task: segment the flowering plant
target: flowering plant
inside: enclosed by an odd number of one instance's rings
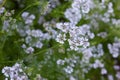
[[[115,0],[0,0],[0,71],[1,69],[0,78],[2,80],[120,80],[120,62],[119,64],[120,56],[120,9],[119,0],[113,1]]]

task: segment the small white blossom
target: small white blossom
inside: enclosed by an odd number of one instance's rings
[[[116,65],[115,65],[112,67],[116,70],[120,70],[120,66]]]
[[[25,18],[24,19],[28,17],[29,15],[29,13],[27,12],[23,12],[21,16],[23,17],[21,18]]]
[[[66,35],[64,34],[59,34],[56,39],[56,41],[62,44],[64,44],[64,42],[66,39]]]
[[[108,75],[108,80],[114,80],[112,75]]]
[[[59,65],[64,65],[65,61],[60,59],[59,60],[58,59],[56,63]]]
[[[35,18],[35,14],[34,16],[33,14],[29,16],[28,19],[34,20]]]
[[[58,23],[57,22],[56,27],[62,31],[63,32],[67,33],[70,27],[70,23]]]
[[[30,25],[32,24],[34,19],[35,19],[35,15],[31,14],[30,16],[29,12],[23,12],[21,16],[22,16],[22,17],[25,22],[25,24]]]
[[[107,74],[107,71],[104,67],[103,69],[102,67],[101,72],[102,75]]]
[[[93,56],[92,53],[91,49],[89,48],[87,49],[86,49],[81,53],[83,53],[83,57],[82,57],[85,62],[89,62],[89,59]]]
[[[119,51],[120,47],[120,42],[115,42],[112,44],[108,44],[108,48],[110,53],[112,54],[113,58],[117,58],[119,56],[120,50]]]
[[[65,69],[64,67],[65,72],[69,74],[71,74],[73,72],[73,68],[69,66],[68,65]]]
[[[42,31],[40,30],[31,30],[31,36],[36,37],[42,37],[43,35]]]
[[[90,10],[90,8],[88,4],[86,3],[87,4],[83,4],[82,7],[82,12],[84,13],[88,13]]]
[[[102,64],[100,60],[95,60],[95,63],[93,64],[93,68],[96,68],[94,69],[99,68],[103,68],[104,66],[103,62]]]
[[[106,38],[107,37],[107,33],[105,32],[101,32],[96,35],[101,37],[104,38]]]
[[[120,72],[117,72],[116,75],[115,75],[118,80],[120,79]]]
[[[38,48],[42,48],[43,44],[43,43],[39,41],[35,43],[35,47]]]
[[[77,80],[72,76],[71,75],[69,80]]]
[[[2,6],[0,9],[0,14],[2,14],[5,10],[4,6],[3,8]]]
[[[29,54],[33,53],[34,52],[34,48],[30,47],[28,47],[25,52]]]
[[[81,15],[80,10],[79,10],[76,8],[70,8],[68,9],[67,9],[65,13],[64,13],[66,18],[68,18],[69,19],[71,23],[77,24],[80,20],[81,19]]]

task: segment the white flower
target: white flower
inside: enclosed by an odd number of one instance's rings
[[[0,14],[2,14],[5,10],[4,6],[3,8],[2,6],[0,9]]]
[[[113,66],[115,70],[120,70],[120,66],[116,65]]]
[[[2,69],[2,73],[7,77],[9,77],[10,71],[10,67],[5,67]]]
[[[76,8],[80,9],[80,2],[76,0],[76,2],[75,0],[72,4],[72,8]]]
[[[71,75],[69,80],[77,80],[72,76]]]
[[[30,19],[26,19],[25,24],[31,24],[33,21]]]
[[[42,48],[43,44],[43,43],[39,41],[35,43],[35,47],[38,48]]]
[[[27,12],[23,12],[21,16],[23,17],[21,18],[25,18],[24,19],[28,17],[29,13]]]
[[[79,9],[75,8],[70,8],[66,10],[64,14],[66,18],[70,20],[70,22],[76,24],[80,21],[81,17],[81,14]]]
[[[119,51],[120,46],[120,42],[115,42],[112,44],[108,44],[108,48],[110,53],[112,54],[113,58],[117,58],[119,55],[120,49]]]
[[[83,58],[85,58],[85,60],[88,60],[93,56],[90,48],[87,49],[86,49],[82,52],[83,54]]]
[[[25,22],[25,24],[30,25],[32,24],[34,19],[35,19],[35,15],[31,14],[30,16],[29,13],[30,12],[23,12],[21,16],[22,16],[22,17]]]
[[[112,2],[109,2],[108,7],[108,13],[113,13],[114,9],[113,11],[113,6]]]
[[[107,74],[107,70],[104,68],[102,68],[101,73],[102,75]]]
[[[43,35],[42,31],[40,30],[31,30],[31,36],[36,37],[42,37]]]
[[[25,39],[25,42],[28,43],[26,44],[31,43],[32,39],[32,37],[31,36],[27,36]]]
[[[118,80],[120,79],[120,72],[116,72],[118,73],[114,76],[116,76]]]
[[[62,32],[67,33],[70,27],[70,23],[58,23],[57,22],[56,27],[62,31]]]
[[[108,80],[114,80],[113,77],[113,75],[108,75]]]
[[[27,48],[25,52],[29,54],[30,54],[34,52],[34,48],[30,47],[28,48]]]
[[[34,20],[35,18],[35,14],[34,16],[33,14],[29,16],[28,19]]]
[[[88,13],[90,10],[89,4],[85,3],[87,4],[83,4],[81,10],[82,8],[82,13]]]
[[[58,34],[56,40],[58,42],[62,44],[64,44],[64,42],[66,39],[66,35],[64,34]]]
[[[73,72],[73,68],[69,66],[68,65],[65,69],[64,67],[65,72],[69,74],[71,74]]]
[[[26,47],[26,45],[24,44],[21,46],[24,50]]]
[[[99,61],[101,60],[95,60],[95,63],[93,64],[93,68],[96,68],[94,69],[99,68],[103,68],[104,66],[104,64]]]
[[[107,33],[105,32],[101,32],[96,35],[101,37],[104,38],[106,38],[107,37]]]
[[[58,59],[57,62],[58,65],[64,65],[65,61],[60,59]]]
[[[68,39],[68,40],[70,47],[71,50],[75,50],[75,51],[79,50],[78,46],[70,39]]]

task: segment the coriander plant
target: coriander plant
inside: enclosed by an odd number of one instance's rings
[[[120,80],[120,0],[0,0],[0,69],[1,71],[0,76],[0,80]]]

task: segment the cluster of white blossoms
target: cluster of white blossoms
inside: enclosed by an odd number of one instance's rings
[[[90,0],[73,0],[73,2],[71,6],[73,7],[67,9],[64,14],[66,15],[64,16],[68,19],[69,19],[70,22],[76,24],[79,22],[82,17],[82,14],[87,13],[89,13],[92,3],[92,1]]]
[[[14,34],[14,32],[16,29],[17,28],[16,19],[12,17],[14,14],[14,10],[7,11],[5,7],[0,7],[0,11],[1,23],[1,32],[2,30],[5,34],[6,32],[8,36],[10,36]]]
[[[64,12],[66,19],[67,17],[70,21],[71,22],[75,24],[76,24],[80,21],[81,17],[81,14],[79,9],[76,9],[70,8],[68,9],[67,9],[65,13]]]
[[[83,75],[87,73],[92,69],[97,69],[98,67],[101,71],[101,75],[103,75],[107,74],[107,70],[103,62],[104,61],[99,60],[103,55],[104,57],[104,53],[102,44],[98,44],[97,47],[93,46],[89,47],[90,48],[84,49],[82,51],[82,55],[81,59],[80,56],[75,56],[75,54],[72,58],[58,59],[56,62],[56,64],[59,66],[64,66],[63,69],[67,74],[77,73],[77,70],[74,70],[75,66],[76,68],[76,63],[81,66],[78,67],[81,69],[83,70],[81,70]],[[90,62],[91,58],[94,59],[96,60],[92,63]],[[66,63],[67,65],[65,68]]]
[[[28,12],[24,12],[22,15],[22,17],[25,21],[25,25],[22,29],[21,26],[18,26],[17,31],[18,31],[20,35],[25,37],[24,42],[25,40],[25,44],[22,45],[22,47],[25,51],[25,52],[29,54],[34,52],[35,51],[34,48],[42,48],[43,46],[43,41],[46,40],[50,40],[51,38],[55,39],[57,34],[57,31],[53,29],[51,28],[53,27],[51,27],[49,22],[45,22],[43,25],[43,26],[47,32],[43,33],[42,30],[38,29],[31,29],[31,24],[32,26],[33,21],[35,18],[35,17],[32,13],[31,16]],[[26,23],[29,22],[29,24]]]
[[[53,20],[52,20],[48,22],[44,22],[43,25],[44,29],[48,32],[46,33],[50,36],[46,36],[47,40],[53,39],[57,39],[56,38],[58,34],[58,31],[55,30],[55,26],[56,22]]]
[[[2,69],[2,72],[5,76],[6,77],[5,80],[10,80],[8,79],[13,80],[29,80],[27,75],[26,74],[23,70],[21,64],[17,63],[11,67],[7,67],[7,66]]]
[[[64,67],[64,71],[69,74],[71,74],[73,72],[73,68],[69,66],[68,65],[65,69]]]
[[[101,75],[104,75],[108,73],[107,69],[106,69],[104,64],[102,63],[103,62],[98,59],[94,60],[96,61],[90,66],[93,67],[95,69],[100,68],[101,70]]]
[[[65,72],[67,73],[65,74],[72,74],[74,72],[74,68],[77,62],[78,57],[75,56],[72,58],[58,59],[56,62],[56,64],[59,66],[57,67],[64,66],[62,70]],[[66,64],[67,64],[67,65],[66,66]]]
[[[58,34],[56,40],[58,42],[62,44],[64,44],[64,41],[66,41],[66,35],[64,34]]]
[[[112,54],[113,59],[114,58],[117,58],[120,54],[120,41],[118,40],[114,40],[116,41],[112,44],[108,44],[108,48],[111,55]]]
[[[36,30],[26,30],[25,44],[23,44],[23,46],[22,46],[25,49],[25,52],[27,52],[27,53],[33,53],[34,52],[34,48],[33,47],[36,47],[36,48],[42,48],[43,45],[43,43],[42,43],[43,40],[48,40],[48,39],[51,39],[49,38],[49,34],[46,33],[43,33],[41,30],[37,29]],[[26,45],[25,45],[26,44]],[[27,47],[28,46],[28,47]]]
[[[82,14],[84,13],[88,13],[89,12],[91,7],[89,7],[92,1],[82,0],[74,0],[72,4],[72,7],[67,9],[64,14],[65,14],[65,17],[71,22],[67,22],[61,23],[63,22],[59,23],[56,23],[56,28],[60,30],[61,31],[59,35],[57,37],[56,41],[62,43],[62,45],[65,41],[69,41],[68,42],[70,46],[71,51],[72,50],[79,51],[81,47],[82,48],[85,48],[89,46],[90,45],[89,40],[89,39],[93,39],[94,37],[94,32],[93,34],[90,30],[90,27],[92,26],[85,24],[81,26],[76,26],[76,25],[80,20],[82,18]],[[69,37],[65,35],[69,34]]]
[[[98,29],[102,26],[99,24],[99,21],[103,21],[101,22],[106,23],[112,25],[117,25],[117,27],[120,23],[120,20],[115,18],[114,8],[114,4],[112,2],[100,1],[93,1],[94,3],[92,9],[92,10],[95,9],[94,13],[90,15],[88,14],[87,13],[84,17],[86,18],[84,19],[90,20],[90,24],[95,28],[93,29]],[[101,14],[99,13],[104,12]]]
[[[67,40],[70,46],[70,49],[73,50],[77,51],[80,49],[78,48],[84,47],[85,48],[89,46],[90,45],[88,39],[93,39],[94,37],[94,32],[93,34],[90,30],[90,25],[85,25],[87,24],[77,27],[79,26],[76,26],[72,23],[64,22],[66,23],[57,23],[56,26],[58,29],[62,31],[57,37],[56,41],[62,43],[63,45],[64,41],[66,41]],[[67,33],[69,33],[69,37],[66,37]]]
[[[105,15],[101,16],[101,20],[107,23],[111,21],[110,18],[110,16],[114,16],[113,3],[110,2],[107,7],[109,9],[106,11],[107,12],[103,14]]]
[[[105,68],[103,63],[99,60],[104,54],[103,48],[102,44],[98,44],[97,46],[92,46],[86,49],[83,49],[82,51],[82,55],[83,55],[81,60],[80,61],[81,68],[82,68],[84,73],[89,73],[87,72],[93,68],[96,69],[97,68],[101,68],[101,74],[106,74],[104,72]],[[90,62],[91,58],[93,59],[94,58],[95,59],[94,63],[92,63]]]
[[[32,24],[34,19],[35,19],[35,15],[31,14],[30,16],[29,12],[23,12],[22,15],[21,15],[25,22],[25,24],[30,25]]]
[[[48,0],[49,2],[49,8],[54,8],[58,5],[60,4],[59,0]]]

